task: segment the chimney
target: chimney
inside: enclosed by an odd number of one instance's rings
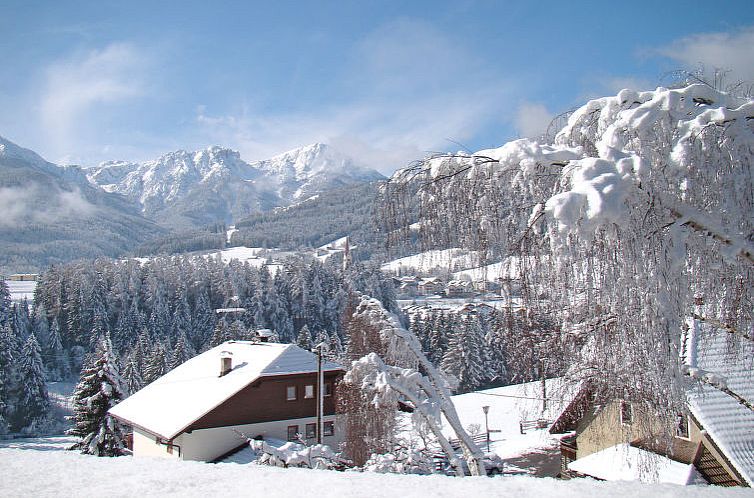
[[[222,351],[220,357],[221,363],[220,368],[220,372],[219,377],[224,376],[232,370],[232,352],[226,351]]]

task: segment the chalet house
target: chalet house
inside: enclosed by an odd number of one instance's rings
[[[419,281],[418,286],[418,293],[425,296],[430,295],[441,294],[444,289],[444,284],[443,280],[439,277],[430,277],[426,278],[423,278]]]
[[[471,282],[463,280],[452,280],[447,283],[445,289],[445,293],[447,297],[465,297],[469,296],[473,294],[473,286]]]
[[[646,479],[636,471],[641,470],[643,462],[653,461],[656,466],[654,478],[661,481],[679,484],[707,483],[725,486],[741,486],[750,487],[754,485],[754,413],[730,396],[710,386],[690,383],[686,397],[686,412],[678,414],[674,437],[670,444],[658,444],[659,423],[647,412],[620,399],[598,404],[586,387],[552,425],[550,432],[556,434],[569,433],[561,438],[561,473],[565,476],[584,475],[607,480]],[[733,348],[729,337],[717,335],[705,340],[701,348],[694,332],[697,322],[685,344],[688,367],[707,372],[714,371],[727,379],[727,387],[748,399],[754,399],[754,372],[752,368],[754,345],[745,341]]]
[[[133,456],[165,457],[186,460],[213,461],[245,444],[247,438],[273,438],[281,440],[296,440],[315,441],[317,424],[317,356],[292,344],[240,341],[228,341],[187,361],[110,409],[109,414],[133,429]],[[343,438],[343,430],[336,412],[335,385],[345,370],[339,365],[323,360],[323,419],[322,443],[335,447]]]

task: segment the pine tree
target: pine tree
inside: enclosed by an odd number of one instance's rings
[[[144,370],[144,376],[143,374],[145,385],[155,381],[166,373],[166,366],[165,350],[161,342],[157,342],[151,352],[147,360]]]
[[[193,356],[193,351],[190,350],[190,346],[184,333],[182,331],[178,336],[175,342],[168,367],[168,370],[171,370],[182,364]]]
[[[220,319],[217,323],[213,332],[212,337],[210,341],[210,346],[213,347],[223,343],[230,339],[228,327],[224,319]]]
[[[144,381],[140,374],[136,359],[132,355],[128,359],[123,370],[123,377],[126,389],[129,395],[133,394],[141,389],[144,385]]]
[[[0,280],[0,327],[4,326],[10,318],[12,305],[11,303],[10,292],[8,286],[4,280]]]
[[[67,433],[82,439],[70,449],[79,449],[82,453],[100,456],[118,456],[123,448],[124,430],[118,422],[107,414],[108,409],[127,397],[108,335],[102,338],[94,361],[82,370],[81,377],[74,393],[74,414],[71,418],[75,424]]]
[[[45,424],[49,421],[50,409],[50,403],[45,381],[44,369],[39,345],[33,332],[25,342],[21,351],[18,366],[20,381],[17,392],[11,427],[15,431],[30,433],[35,433],[44,429]]]
[[[303,349],[308,351],[312,349],[312,339],[311,334],[307,325],[304,325],[299,332],[296,340],[296,344]]]
[[[486,367],[487,362],[485,353],[486,347],[479,323],[476,317],[467,317],[462,326],[450,337],[448,349],[443,357],[441,365],[443,370],[458,380],[457,392],[461,393],[472,391],[480,386],[487,380]]]
[[[9,413],[13,407],[11,401],[11,390],[14,368],[12,342],[12,330],[10,324],[0,325],[0,434],[5,433],[8,429],[7,424],[7,420]],[[0,286],[5,284],[0,279]]]

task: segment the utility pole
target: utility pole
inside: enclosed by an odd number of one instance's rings
[[[542,416],[544,419],[547,409],[547,398],[546,383],[545,364],[545,360],[540,357],[539,364],[541,379],[542,403]]]
[[[490,451],[490,432],[489,428],[488,419],[489,406],[486,405],[482,407],[485,417],[486,439],[487,449],[487,453],[491,452]]]
[[[317,444],[322,444],[322,427],[323,405],[323,388],[324,382],[323,382],[322,359],[322,343],[317,345],[316,353],[317,355],[317,409],[316,436]]]

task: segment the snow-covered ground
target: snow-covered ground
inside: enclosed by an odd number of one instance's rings
[[[113,458],[99,458],[65,450],[73,441],[67,438],[46,438],[28,440],[0,441],[0,467],[2,471],[0,482],[0,497],[47,497],[158,496],[205,497],[210,496],[299,497],[311,494],[318,498],[364,496],[414,497],[505,496],[525,497],[566,496],[601,497],[606,496],[632,498],[661,496],[670,498],[733,497],[751,496],[751,490],[713,487],[685,487],[673,485],[649,485],[632,482],[601,482],[590,480],[559,481],[554,479],[519,476],[464,478],[440,476],[393,475],[270,467],[232,464],[212,464],[155,459]]]
[[[500,432],[491,432],[491,440],[490,451],[497,454],[504,459],[518,457],[530,452],[544,450],[557,445],[558,440],[550,435],[546,429],[531,430],[521,435],[519,424],[520,420],[555,419],[570,401],[570,396],[559,379],[547,379],[546,384],[547,407],[543,412],[542,390],[541,381],[490,389],[454,396],[452,398],[463,426],[468,430],[470,426],[475,426],[477,432],[485,432],[485,417],[482,406],[489,406],[488,417],[490,430]],[[444,423],[444,432],[450,437],[455,437],[449,425]]]
[[[30,305],[33,301],[33,294],[37,284],[37,281],[16,281],[6,280],[5,282],[8,286],[12,301],[17,302],[21,302],[25,297],[28,301]]]

